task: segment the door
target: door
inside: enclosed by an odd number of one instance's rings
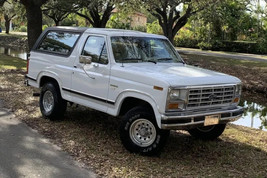
[[[104,36],[89,36],[86,41],[82,50],[76,60],[74,64],[73,74],[72,79],[72,87],[71,91],[73,98],[73,102],[93,108],[101,111],[106,112],[107,108],[107,98],[109,85],[110,67],[106,45],[106,40]],[[88,59],[86,63],[84,63],[84,59]],[[90,61],[88,64],[88,60]]]

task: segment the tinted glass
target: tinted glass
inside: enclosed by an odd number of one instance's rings
[[[121,37],[119,36],[117,37],[113,37],[111,38],[113,54],[116,62],[134,63],[145,62],[160,62],[167,63],[178,62],[182,62],[182,60],[179,55],[173,48],[167,39],[163,39],[144,37],[129,37],[125,36]]]
[[[107,49],[106,51],[105,39],[103,37],[91,36],[87,39],[87,40],[83,50],[82,53],[83,56],[91,56],[92,58],[92,62],[100,63],[101,64],[108,64]]]
[[[69,54],[73,47],[79,37],[80,34],[67,32],[49,32],[43,40],[37,49],[45,51],[63,54]]]

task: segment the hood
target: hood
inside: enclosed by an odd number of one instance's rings
[[[137,82],[145,83],[149,84],[149,81],[160,80],[166,82],[171,86],[188,86],[201,85],[234,84],[242,82],[238,78],[225,74],[192,66],[184,64],[178,63],[159,63],[155,64],[151,63],[126,63],[123,68],[120,66],[121,69],[116,72],[122,72],[121,76],[127,78],[131,76],[130,80],[138,80]]]

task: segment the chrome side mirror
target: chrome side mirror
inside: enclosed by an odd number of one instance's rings
[[[80,56],[79,58],[79,62],[86,65],[87,64],[91,64],[92,62],[92,57],[90,56]]]

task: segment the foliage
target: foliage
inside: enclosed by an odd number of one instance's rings
[[[159,0],[141,0],[145,5],[149,12],[158,19],[159,23],[159,24],[162,28],[164,34],[172,43],[174,39],[174,38],[177,33],[188,21],[190,17],[206,8],[211,4],[215,3],[217,1],[215,0],[200,1],[196,0],[167,0],[163,1]]]
[[[54,20],[56,26],[60,25],[60,22],[67,18],[70,13],[71,12],[66,9],[70,8],[68,6],[64,1],[60,0],[51,0],[46,4],[45,4],[43,8],[43,13],[47,16]]]
[[[92,0],[88,1],[78,0],[70,0],[66,2],[65,2],[70,9],[66,9],[69,10],[71,9],[72,12],[84,18],[94,27],[102,28],[106,27],[106,25],[111,15],[112,11],[113,11],[118,0]]]
[[[148,23],[147,26],[147,31],[148,33],[157,34],[163,34],[161,27],[159,24],[159,23],[157,20],[151,23]]]
[[[47,27],[48,29],[48,25],[43,25],[42,28],[43,32]]]
[[[13,1],[6,1],[4,2],[3,3],[3,4],[0,10],[0,14],[3,14],[5,22],[5,29],[7,34],[9,33],[10,23],[11,20],[16,17],[16,7]]]
[[[221,50],[225,51],[242,52],[257,53],[262,54],[266,54],[266,42],[267,32],[264,28],[264,26],[259,26],[259,19],[256,19],[253,15],[253,8],[250,9],[251,1],[247,0],[240,0],[236,1],[232,0],[224,0],[212,5],[208,8],[206,8],[195,16],[192,16],[189,20],[189,22],[186,26],[186,28],[182,28],[175,39],[175,45],[179,46],[190,47],[194,47],[204,49]]]
[[[120,12],[116,12],[118,13],[113,14],[107,24],[108,29],[109,28],[122,29],[130,29],[130,20],[131,20],[128,15],[128,14]]]
[[[21,26],[19,29],[20,32],[27,32],[27,27],[25,26]]]
[[[146,32],[147,30],[148,29],[144,26],[136,26],[132,28],[133,30],[137,31]]]

